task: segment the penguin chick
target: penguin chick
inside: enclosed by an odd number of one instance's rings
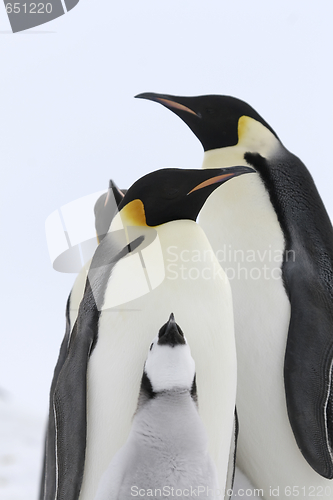
[[[127,442],[114,457],[100,481],[95,500],[127,500],[138,493],[142,499],[157,498],[166,498],[177,490],[177,498],[185,499],[189,497],[191,491],[199,498],[215,499],[219,493],[215,466],[208,453],[208,439],[197,409],[195,370],[195,364],[185,338],[172,313],[167,323],[162,327],[150,346],[142,377],[137,410],[134,416],[131,430]]]

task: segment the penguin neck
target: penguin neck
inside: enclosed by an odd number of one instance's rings
[[[119,212],[112,222],[109,232],[115,231],[115,241],[117,238],[117,229],[120,234],[125,228],[126,238],[127,238],[126,243],[130,244],[132,240],[142,234],[146,237],[150,234],[151,238],[157,231],[158,238],[162,246],[167,246],[171,244],[180,244],[187,248],[190,245],[196,245],[198,239],[203,238],[204,234],[201,228],[195,221],[187,219],[181,219],[169,222],[156,226],[151,227],[147,226],[133,226],[129,227],[123,225],[119,214]],[[144,243],[140,246],[145,246],[145,241]]]
[[[207,253],[211,254],[209,261],[213,267],[219,266],[208,241],[202,229],[196,222],[189,220],[177,220],[151,228],[147,226],[143,229],[138,226],[131,229],[130,238],[124,241],[131,246],[132,241],[140,237],[144,238],[142,243],[137,248],[138,252],[135,252],[124,259],[120,259],[113,269],[111,274],[112,286],[108,287],[104,298],[103,309],[110,309],[117,306],[122,306],[149,293],[151,287],[152,291],[163,283],[167,288],[173,291],[179,287],[179,280],[174,277],[181,276],[184,259],[190,258],[195,251],[197,259],[194,267],[199,268],[199,274],[209,256],[205,257]],[[193,280],[184,280],[182,286],[193,288]],[[141,250],[145,268],[143,268],[138,254]],[[124,240],[125,231],[117,231]],[[130,286],[125,286],[124,283],[130,283]],[[118,233],[113,238],[117,239]]]
[[[191,220],[178,220],[176,221],[169,222],[156,227],[156,228],[163,252],[165,252],[172,247],[177,247],[177,249],[196,250],[203,250],[210,246],[203,230],[197,223]]]
[[[242,165],[249,166],[244,158],[244,154],[246,153],[246,149],[237,145],[232,147],[219,148],[207,151],[206,150],[204,154],[202,168],[205,169],[220,168],[224,168],[233,166]]]
[[[246,161],[256,169],[259,173],[269,195],[285,237],[287,251],[293,252],[294,259],[284,264],[293,267],[296,258],[303,263],[307,262],[307,273],[311,267],[317,275],[318,273],[330,290],[331,295],[333,298],[333,289],[330,278],[328,278],[327,269],[332,269],[333,265],[333,239],[332,224],[309,171],[299,158],[282,148],[276,158],[272,160],[264,158],[257,154],[246,154]]]
[[[165,414],[165,418],[169,420],[170,423],[174,421],[185,422],[188,415],[193,413],[197,414],[197,407],[192,397],[189,389],[183,388],[176,388],[155,393],[154,397],[145,402],[141,407],[139,406],[137,411],[138,413],[142,412],[142,417],[144,416],[145,420],[150,423],[150,426],[156,428],[157,430],[162,428],[161,422],[164,422],[158,418],[151,418],[152,415],[160,414]]]
[[[235,146],[205,151],[203,162],[203,168],[218,168],[238,165],[244,165],[254,167],[258,175],[242,176],[229,182],[221,189],[215,191],[210,198],[217,196],[228,197],[232,192],[232,198],[239,205],[238,200],[242,199],[242,207],[247,207],[254,212],[264,208],[263,201],[267,197],[266,209],[274,210],[285,239],[285,250],[297,250],[303,254],[302,246],[310,239],[314,240],[315,252],[318,261],[318,255],[325,256],[333,244],[331,227],[331,223],[310,173],[298,157],[292,154],[268,131],[262,142],[251,144],[251,139],[241,141]],[[318,216],[313,217],[316,212]]]
[[[243,261],[239,263],[239,254],[235,257],[236,251],[244,252],[251,251],[255,261],[253,266],[262,269],[264,265],[274,268],[281,266],[283,252],[285,248],[285,238],[276,211],[266,187],[259,173],[253,173],[232,179],[214,191],[207,201],[200,215],[199,222],[205,231],[222,266],[242,267]],[[250,166],[244,157],[245,148],[241,149],[236,146],[230,148],[218,149],[206,152],[204,157],[203,168],[217,168],[225,166],[244,165]],[[215,214],[219,214],[219,223],[218,227],[211,222]],[[276,263],[275,257],[281,259]],[[231,253],[229,258],[229,249]]]
[[[260,130],[261,141],[257,137],[253,137],[252,134],[248,134],[241,139],[235,146],[214,149],[206,151],[205,150],[202,168],[206,169],[217,168],[222,168],[240,165],[249,166],[245,159],[245,153],[258,153],[265,158],[272,158],[276,156],[280,150],[284,149],[280,141],[270,132],[264,128]]]
[[[250,236],[255,227],[259,224],[262,230],[262,222],[267,223],[278,222],[276,214],[266,186],[260,174],[257,172],[252,174],[240,176],[227,182],[220,188],[216,189],[208,199],[202,211],[203,220],[207,211],[218,210],[221,217],[229,220],[229,233],[232,234],[241,229],[243,234],[242,239],[247,232]],[[221,168],[226,168],[238,165],[250,166],[246,159],[246,155],[252,153],[244,147],[237,145],[231,147],[216,149],[205,152],[202,166],[204,169]],[[276,148],[272,147],[270,151],[271,155],[276,154]],[[270,214],[269,221],[263,221],[266,214]]]

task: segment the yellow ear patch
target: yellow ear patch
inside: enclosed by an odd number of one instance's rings
[[[251,122],[255,121],[254,120],[247,116],[242,116],[239,118],[238,125],[238,134],[239,142],[242,142],[246,135],[249,130]]]
[[[145,213],[144,206],[141,200],[137,199],[127,204],[120,212],[121,219],[123,220],[124,225],[133,226],[147,226]]]
[[[272,155],[275,150],[280,147],[280,142],[270,130],[263,124],[253,118],[246,116],[240,116],[238,123],[238,145],[250,152],[255,152],[260,154],[265,157],[269,155]]]

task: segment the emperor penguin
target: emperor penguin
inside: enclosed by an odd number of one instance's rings
[[[101,480],[94,500],[127,500],[133,496],[139,496],[146,500],[150,498],[161,498],[177,494],[177,498],[185,499],[194,495],[198,498],[215,499],[222,496],[218,486],[216,467],[208,453],[208,440],[206,431],[198,413],[195,366],[188,343],[182,331],[171,314],[169,320],[159,331],[150,346],[144,368],[136,411],[133,420],[129,436],[123,447],[115,454]]]
[[[67,357],[70,338],[78,313],[80,303],[83,297],[88,272],[91,262],[91,258],[82,268],[75,281],[67,300],[65,313],[66,325],[64,338],[61,345],[57,362],[54,371],[50,392],[50,404],[43,462],[43,466],[39,496],[39,500],[43,500],[46,493],[46,498],[54,498],[55,492],[55,481],[50,480],[46,481],[46,477],[55,478],[56,473],[55,452],[54,448],[55,444],[55,425],[53,411],[53,396],[59,374]],[[96,236],[98,244],[101,241],[107,232],[113,218],[116,214],[119,206],[127,190],[120,190],[112,178],[109,182],[108,191],[99,197],[94,206]],[[48,492],[45,492],[45,484],[47,484]]]
[[[186,332],[196,366],[199,413],[207,432],[209,453],[216,466],[220,486],[223,491],[230,475],[229,462],[229,451],[234,440],[234,415],[236,391],[236,359],[232,299],[229,282],[220,266],[202,229],[195,221],[207,198],[216,188],[242,174],[252,174],[253,170],[245,165],[226,169],[198,170],[164,169],[148,174],[133,184],[126,194],[108,232],[97,248],[90,267],[84,294],[70,339],[67,356],[58,376],[52,399],[52,411],[55,423],[55,442],[54,446],[55,476],[46,476],[45,482],[55,486],[55,496],[44,495],[45,500],[90,500],[94,498],[100,479],[117,451],[125,444],[131,428],[131,420],[136,408],[143,366],[152,331],[158,331],[163,320],[172,310]]]
[[[136,96],[158,102],[172,111],[186,123],[201,142],[204,150],[203,169],[244,164],[255,168],[255,175],[241,177],[214,193],[207,202],[200,216],[200,223],[229,277],[233,293],[238,364],[237,406],[240,422],[238,464],[267,499],[272,491],[278,487],[280,499],[299,495],[305,499],[319,494],[333,499],[333,463],[332,447],[333,423],[332,362],[333,358],[333,236],[332,225],[310,173],[302,162],[285,148],[270,125],[248,104],[234,97],[213,95],[194,97],[182,97],[149,93]]]

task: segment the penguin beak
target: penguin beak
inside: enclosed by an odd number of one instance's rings
[[[180,328],[175,321],[173,313],[171,314],[168,321],[160,330],[158,336],[158,345],[168,345],[172,347],[178,345],[182,345],[186,344],[183,333]]]
[[[231,167],[220,169],[221,174],[216,176],[211,177],[196,186],[190,191],[186,194],[188,195],[200,189],[216,184],[222,184],[232,178],[248,173],[255,173],[255,170],[249,167],[243,166],[235,166]],[[214,170],[215,175],[217,170]]]
[[[113,180],[110,179],[108,192],[100,197],[97,201],[94,208],[95,214],[95,224],[98,244],[103,239],[109,228],[113,219],[117,212],[117,208],[123,199],[125,195],[118,187]]]
[[[118,187],[115,182],[111,179],[110,179],[109,183],[109,187],[106,199],[104,205],[105,206],[107,205],[111,194],[113,194],[114,197],[118,207],[125,195]]]
[[[171,313],[169,318],[168,323],[172,322],[175,323],[175,320],[174,315],[175,314]]]
[[[178,101],[185,98],[178,98],[174,96],[164,94],[148,93],[142,93],[135,96],[135,98],[145,99],[157,102],[178,114],[178,113],[183,111],[191,114],[201,119],[201,115],[199,112],[195,112],[194,110]]]

